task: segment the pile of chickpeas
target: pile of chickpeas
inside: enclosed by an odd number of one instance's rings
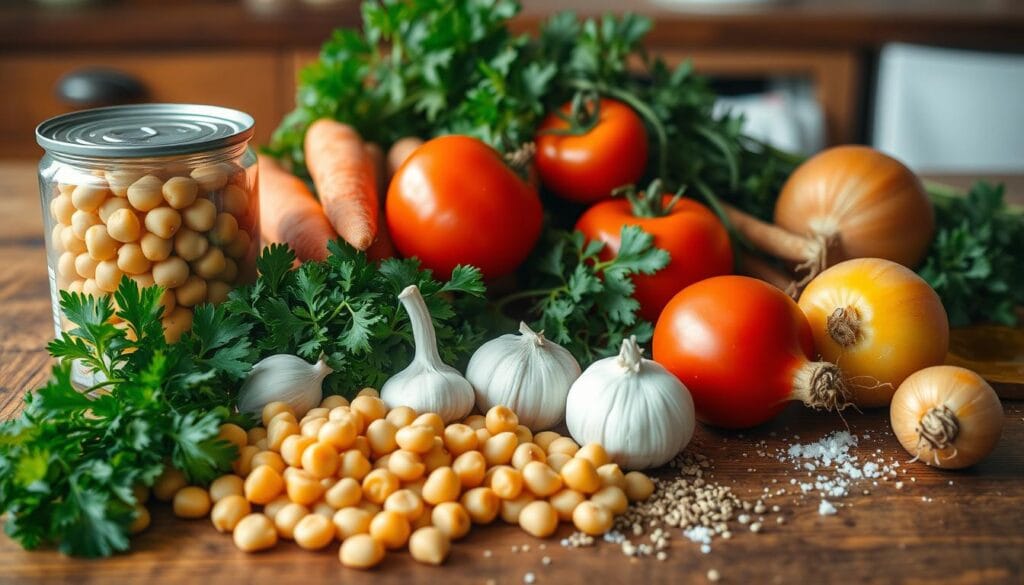
[[[56,251],[57,288],[99,296],[114,292],[123,276],[128,275],[142,287],[157,284],[167,289],[160,301],[164,308],[163,323],[166,337],[173,341],[191,327],[192,307],[207,301],[217,303],[223,300],[240,278],[251,276],[254,251],[258,244],[257,207],[245,169],[227,162],[149,173],[125,170],[95,171],[57,184],[48,206],[53,223],[50,249]]]
[[[151,490],[158,500],[173,501],[175,515],[186,518],[209,517],[217,531],[231,533],[237,548],[250,553],[274,547],[280,539],[292,540],[303,549],[320,550],[340,540],[339,559],[344,566],[367,570],[381,563],[387,552],[407,548],[416,561],[436,565],[446,560],[452,543],[468,534],[473,524],[488,524],[499,518],[538,538],[552,537],[561,522],[571,523],[577,530],[596,537],[612,529],[614,517],[626,511],[630,501],[646,500],[655,490],[651,479],[639,472],[623,473],[599,444],[577,445],[572,439],[549,431],[534,434],[504,405],[447,426],[435,413],[419,414],[407,407],[388,409],[372,389],[366,389],[350,403],[339,395],[326,398],[319,407],[299,414],[282,402],[269,403],[262,412],[263,426],[246,431],[233,424],[222,425],[220,435],[240,448],[233,473],[216,479],[207,489],[186,485],[184,475],[169,467]],[[148,527],[149,514],[140,503],[134,532]]]

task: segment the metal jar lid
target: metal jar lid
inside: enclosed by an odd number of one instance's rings
[[[240,111],[216,106],[185,104],[141,104],[99,108],[74,112],[54,117],[41,123],[36,129],[37,143],[49,152],[87,157],[118,158],[152,157],[187,154],[214,150],[247,141],[253,134],[254,118]]]

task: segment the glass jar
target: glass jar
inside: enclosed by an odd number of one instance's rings
[[[47,151],[38,165],[54,323],[58,336],[68,325],[59,308],[59,291],[64,290],[96,295],[110,295],[125,275],[143,287],[157,284],[165,289],[161,300],[165,335],[172,342],[191,327],[193,308],[203,302],[221,303],[233,287],[255,279],[255,262],[259,249],[259,215],[256,156],[248,145],[253,133],[253,117],[238,111],[212,106],[168,104],[147,104],[85,110],[52,118],[36,128],[37,142]],[[76,380],[87,384],[92,378],[76,368]]]

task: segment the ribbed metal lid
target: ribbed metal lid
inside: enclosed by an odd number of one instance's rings
[[[91,157],[128,158],[163,156],[201,152],[228,146],[248,140],[253,134],[254,120],[250,115],[228,108],[204,105],[182,104],[139,104],[91,109],[60,115],[45,121],[36,128],[37,143],[49,152]]]

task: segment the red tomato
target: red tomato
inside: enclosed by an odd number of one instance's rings
[[[387,194],[385,209],[388,228],[395,246],[403,256],[416,256],[440,278],[448,278],[457,264],[470,264],[478,267],[486,278],[491,279],[511,273],[524,261],[541,234],[542,208],[535,189],[522,180],[504,162],[497,152],[481,141],[470,137],[453,135],[432,139],[414,151],[394,175]]]
[[[669,252],[671,259],[667,266],[653,275],[634,275],[635,295],[640,304],[640,316],[649,321],[655,321],[664,307],[677,292],[694,283],[707,278],[730,273],[733,266],[733,256],[728,233],[716,216],[706,207],[691,199],[679,199],[667,215],[656,217],[637,217],[632,210],[631,202],[626,199],[614,199],[595,204],[580,217],[575,227],[589,239],[605,242],[604,259],[610,258],[619,251],[621,227],[625,225],[637,225],[654,237],[654,245]],[[666,207],[672,197],[664,194],[663,200]]]
[[[814,347],[811,327],[796,303],[782,291],[758,279],[731,275],[707,279],[684,289],[669,302],[655,327],[652,357],[683,381],[692,395],[698,418],[713,425],[730,428],[745,428],[760,424],[776,416],[790,400],[799,399],[814,407],[843,408],[849,395],[837,366],[824,362],[810,362]]]
[[[561,198],[583,203],[595,202],[610,197],[612,190],[623,185],[635,183],[643,176],[646,167],[648,151],[648,137],[643,121],[630,107],[618,101],[601,98],[597,122],[589,132],[580,136],[548,134],[544,131],[569,129],[570,124],[553,113],[548,115],[541,125],[536,140],[537,151],[535,161],[542,183]],[[560,108],[564,115],[571,114],[571,104],[567,103]]]

